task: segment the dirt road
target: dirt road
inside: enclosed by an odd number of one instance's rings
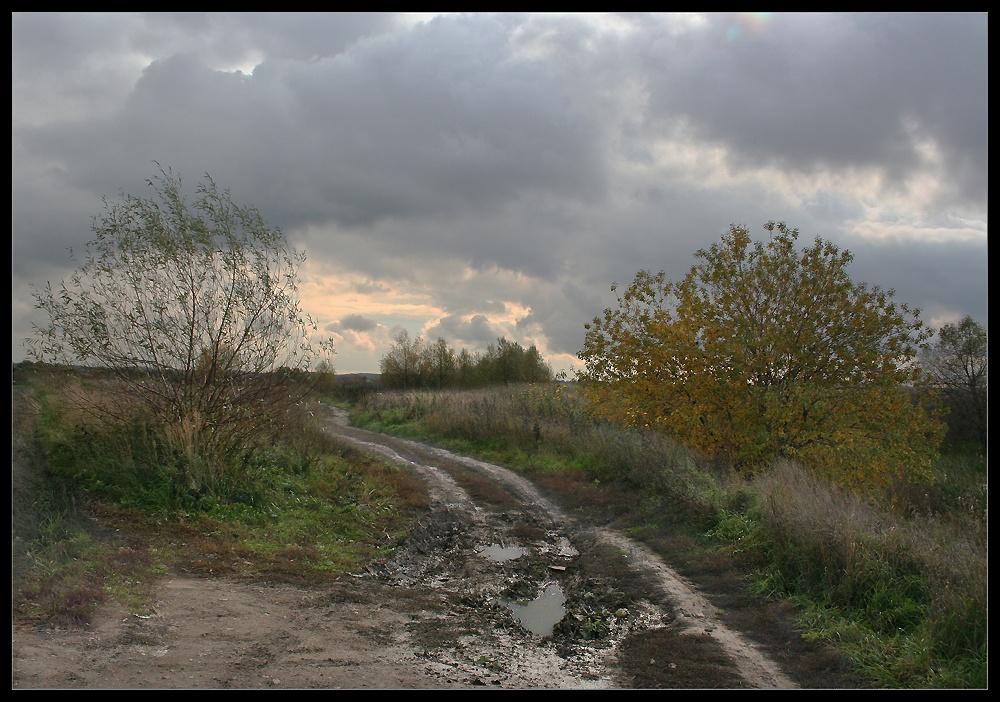
[[[727,623],[720,608],[649,549],[605,527],[589,525],[564,512],[526,480],[506,469],[424,445],[348,427],[344,412],[326,406],[328,428],[351,445],[419,472],[427,481],[432,506],[418,529],[391,559],[322,587],[267,586],[227,580],[172,576],[164,582],[155,610],[145,617],[110,612],[87,631],[13,630],[12,681],[13,688],[472,688],[755,688],[836,687],[848,680],[825,656],[802,646],[795,634],[785,631],[776,637],[773,616],[765,639],[782,644],[782,666],[762,646]]]

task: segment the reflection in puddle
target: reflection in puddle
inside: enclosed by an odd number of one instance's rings
[[[552,634],[554,627],[565,615],[565,610],[564,606],[566,599],[561,587],[556,583],[550,583],[535,599],[525,604],[521,604],[512,602],[506,603],[519,623],[534,634],[540,636],[547,636]]]
[[[477,553],[496,562],[503,562],[516,559],[524,555],[525,550],[517,547],[506,547],[495,544],[481,548]]]

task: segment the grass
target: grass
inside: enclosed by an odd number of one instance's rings
[[[201,573],[273,581],[316,583],[353,571],[393,548],[427,498],[422,481],[337,443],[309,420],[308,407],[299,412],[289,441],[269,447],[248,464],[244,479],[229,493],[194,494],[169,484],[169,472],[148,463],[158,456],[140,451],[144,443],[135,439],[135,427],[117,427],[109,433],[74,413],[60,391],[63,380],[35,376],[16,379],[14,392],[12,509],[13,561],[13,612],[15,623],[42,626],[86,626],[102,607],[114,605],[138,614],[146,613],[157,578],[169,572]]]
[[[987,642],[987,556],[985,523],[960,511],[929,513],[900,513],[825,484],[799,466],[783,464],[745,486],[742,509],[718,509],[716,523],[707,534],[722,547],[738,555],[753,574],[752,583],[760,594],[787,597],[799,606],[806,635],[829,642],[844,651],[876,686],[884,687],[985,687]]]
[[[512,466],[560,489],[563,496],[595,509],[653,547],[669,547],[671,558],[711,560],[713,551],[736,559],[747,574],[747,582],[759,596],[782,599],[795,605],[804,637],[823,641],[843,652],[873,688],[985,688],[987,684],[987,483],[985,458],[953,452],[939,458],[931,481],[893,485],[881,495],[859,496],[834,486],[801,467],[784,462],[753,478],[718,473],[663,436],[619,429],[589,421],[584,403],[570,385],[550,384],[455,392],[387,392],[363,396],[351,413],[356,424],[430,440]],[[681,523],[689,531],[686,537],[675,528]]]
[[[802,635],[838,648],[873,688],[985,688],[987,684],[988,485],[985,458],[951,452],[937,462],[933,481],[894,485],[882,495],[862,497],[835,487],[800,466],[784,463],[751,478],[719,473],[667,437],[594,423],[572,385],[550,383],[473,391],[361,393],[350,411],[357,424],[442,444],[512,466],[560,492],[570,506],[576,504],[669,555],[672,563],[726,557],[739,562],[757,596],[791,602],[798,612]],[[309,422],[307,407],[297,415],[293,439],[260,453],[228,490],[198,494],[171,482],[170,462],[151,450],[140,422],[108,434],[73,412],[61,393],[61,382],[32,377],[14,383],[12,511],[14,622],[38,625],[82,625],[110,601],[141,614],[158,575],[180,571],[313,583],[353,570],[392,546],[427,499],[422,484],[413,477],[335,443]]]

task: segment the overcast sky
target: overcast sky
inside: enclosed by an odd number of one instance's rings
[[[22,342],[37,321],[28,285],[67,278],[69,254],[91,240],[90,219],[123,192],[146,196],[158,161],[193,187],[207,173],[239,203],[254,205],[308,255],[301,288],[303,306],[337,342],[337,372],[375,372],[398,331],[478,352],[499,337],[538,348],[556,371],[579,366],[585,323],[614,303],[611,283],[628,284],[642,268],[680,279],[694,263],[693,252],[717,242],[734,222],[763,240],[766,220],[784,221],[801,231],[804,244],[822,236],[855,253],[854,280],[895,290],[897,300],[921,307],[923,320],[935,328],[968,314],[987,326],[987,14],[446,15],[310,14],[12,13],[12,360],[25,358]]]

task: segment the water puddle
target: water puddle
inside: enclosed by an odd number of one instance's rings
[[[548,584],[535,599],[526,603],[506,602],[506,604],[520,624],[537,636],[544,636],[552,635],[554,627],[564,616],[566,599],[562,589],[558,584],[553,582]]]
[[[518,547],[505,547],[497,544],[493,544],[479,549],[478,553],[495,562],[504,562],[516,559],[526,554],[525,550]]]

